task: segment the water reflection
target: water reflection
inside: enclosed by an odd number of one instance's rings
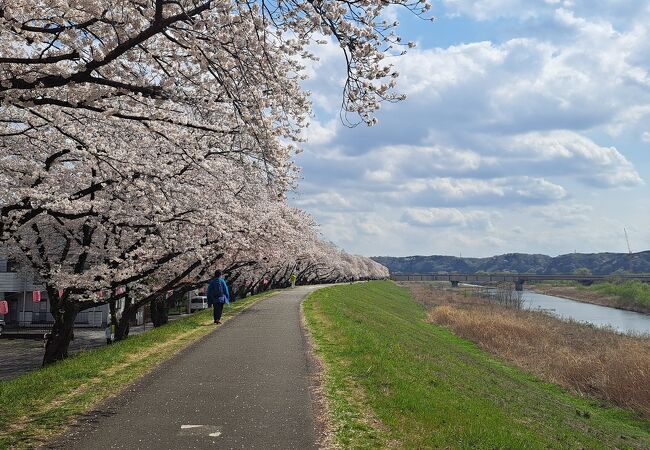
[[[536,309],[541,309],[547,312],[566,319],[571,319],[582,322],[588,322],[601,327],[605,326],[613,328],[618,331],[625,333],[642,333],[650,335],[650,315],[585,303],[575,301],[552,296],[544,295],[529,291],[524,291],[524,297],[525,303],[523,308]]]

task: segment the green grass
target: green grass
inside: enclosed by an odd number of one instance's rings
[[[639,281],[624,281],[626,282],[615,283],[609,282],[603,283],[599,283],[586,287],[579,287],[581,288],[614,297],[621,306],[636,306],[644,309],[650,311],[650,283],[646,283]]]
[[[469,449],[650,448],[650,424],[632,413],[569,394],[560,387],[547,383],[484,352],[471,343],[455,336],[445,329],[426,322],[425,311],[411,299],[407,291],[390,282],[372,282],[328,288],[314,292],[304,304],[305,315],[316,345],[316,351],[325,364],[324,386],[337,443],[344,448],[464,448]]]
[[[81,353],[63,361],[8,381],[0,382],[0,449],[13,448],[33,448],[53,436],[62,432],[73,419],[130,384],[135,380],[191,343],[214,330],[211,310],[206,310],[172,322],[164,326],[111,345]],[[223,320],[227,320],[255,302],[274,293],[268,292],[240,300],[224,308]]]
[[[600,283],[596,283],[590,286],[586,286],[574,281],[548,281],[532,283],[531,284],[543,290],[545,288],[559,288],[568,287],[576,289],[575,293],[566,293],[564,294],[580,301],[590,302],[612,307],[646,313],[650,313],[650,283],[646,283],[639,281],[624,281],[613,276],[610,281]],[[592,293],[601,296],[596,302],[591,296]]]

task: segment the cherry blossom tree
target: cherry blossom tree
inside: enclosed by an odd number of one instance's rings
[[[392,91],[394,73],[390,65],[384,63],[384,56],[400,46],[400,37],[394,33],[396,24],[382,20],[382,12],[387,6],[400,5],[421,16],[430,8],[424,0],[353,1],[332,0],[284,1],[183,0],[117,1],[5,0],[0,8],[0,40],[3,44],[1,91],[5,103],[19,107],[48,106],[99,113],[143,124],[181,141],[189,139],[173,133],[175,128],[200,130],[207,134],[230,132],[246,127],[261,136],[273,129],[289,134],[300,126],[308,104],[298,85],[300,65],[296,56],[309,57],[305,49],[313,39],[331,35],[341,46],[347,65],[347,75],[343,102],[344,110],[356,113],[369,124],[379,101],[399,99]],[[187,116],[196,105],[200,105],[201,114]]]
[[[299,270],[304,281],[353,279],[364,276],[363,271],[382,271],[371,264],[338,260],[343,253],[319,242],[310,219],[284,205],[284,192],[293,185],[295,171],[291,158],[309,112],[307,94],[300,89],[301,59],[312,57],[305,49],[314,40],[329,35],[339,42],[348,67],[342,106],[350,122],[374,123],[372,115],[381,101],[401,98],[392,90],[395,74],[383,56],[402,51],[393,24],[381,20],[382,9],[394,3],[422,15],[428,8],[426,1],[323,1],[261,2],[192,0],[118,1],[5,0],[0,5],[0,244],[37,273],[46,286],[55,323],[46,347],[45,364],[66,357],[75,315],[85,308],[128,295],[132,310],[143,303],[205,279],[215,266],[225,267],[234,277],[251,276],[251,283],[282,284],[290,272]]]

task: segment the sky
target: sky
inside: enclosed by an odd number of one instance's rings
[[[440,0],[433,2],[434,23],[418,19],[405,10],[391,9],[387,14],[400,22],[399,32],[404,41],[416,41],[417,47],[393,62],[400,73],[398,88],[408,99],[395,104],[382,104],[375,127],[346,127],[339,118],[343,81],[343,56],[335,44],[316,48],[319,59],[307,68],[311,79],[305,83],[315,107],[311,125],[305,132],[304,151],[295,160],[302,170],[297,190],[291,195],[291,203],[310,212],[320,222],[322,235],[348,251],[367,256],[448,255],[481,257],[513,252],[553,254],[627,251],[624,227],[633,252],[650,250],[650,2],[644,0]]]

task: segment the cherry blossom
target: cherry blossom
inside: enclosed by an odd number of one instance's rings
[[[373,113],[383,101],[395,101],[402,97],[393,90],[396,74],[384,58],[404,51],[395,27],[381,18],[383,9],[397,4],[421,16],[428,10],[428,2],[397,0],[259,2],[195,0],[136,2],[132,0],[105,2],[94,0],[6,0],[0,9],[0,244],[45,284],[55,322],[46,347],[45,364],[66,357],[75,315],[88,307],[126,297],[131,311],[172,291],[183,291],[206,281],[216,267],[224,268],[241,294],[285,285],[292,272],[298,275],[299,283],[334,282],[387,276],[385,268],[365,258],[348,255],[320,238],[315,222],[307,215],[286,205],[285,193],[295,185],[297,169],[292,160],[311,111],[308,96],[300,86],[308,46],[325,35],[337,41],[348,66],[342,105],[348,123],[374,123]]]

